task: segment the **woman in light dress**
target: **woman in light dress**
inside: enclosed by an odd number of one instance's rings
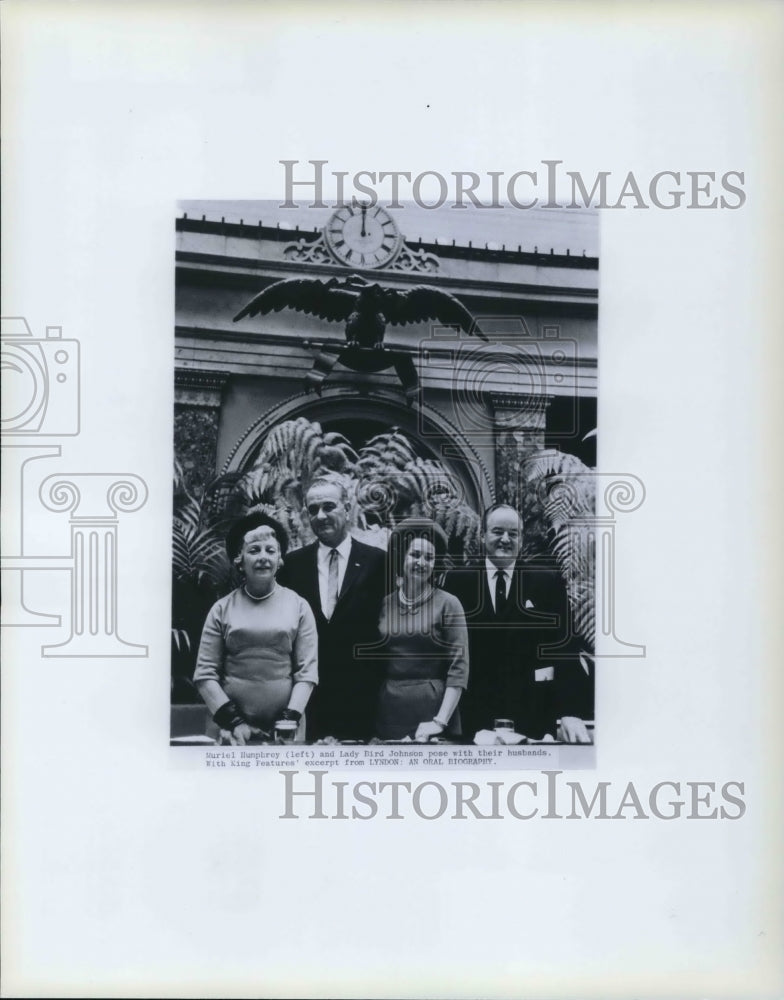
[[[243,581],[240,586],[214,604],[205,622],[193,679],[224,739],[235,745],[245,745],[251,738],[270,738],[277,721],[286,720],[297,722],[296,741],[305,739],[305,708],[318,678],[316,624],[308,603],[295,592],[276,583],[275,577],[287,550],[287,537],[282,525],[264,513],[254,513],[238,521],[227,534],[227,550]]]

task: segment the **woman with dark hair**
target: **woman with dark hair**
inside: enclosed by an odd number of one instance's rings
[[[277,521],[263,513],[253,513],[235,523],[227,535],[227,552],[243,580],[240,586],[214,604],[204,625],[194,676],[196,686],[222,732],[232,744],[245,745],[253,735],[269,735],[279,720],[297,723],[296,739],[305,739],[305,709],[317,679],[317,636],[314,616],[307,602],[293,591],[276,584],[275,576],[287,551],[287,533]]]
[[[422,742],[442,734],[455,739],[461,735],[458,702],[468,680],[468,643],[464,611],[457,598],[433,585],[434,573],[447,556],[447,539],[439,525],[426,519],[412,518],[400,523],[391,533],[389,545],[389,560],[397,587],[383,602],[380,623],[380,629],[387,661],[385,679],[380,693],[376,732],[381,739],[394,740],[413,737]]]

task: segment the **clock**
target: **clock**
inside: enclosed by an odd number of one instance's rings
[[[324,230],[326,243],[331,253],[342,264],[359,269],[372,269],[386,266],[394,260],[401,248],[403,239],[392,216],[382,207],[355,203],[341,207],[331,216]]]

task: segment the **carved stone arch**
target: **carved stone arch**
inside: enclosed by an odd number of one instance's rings
[[[425,455],[441,462],[460,482],[467,502],[479,513],[495,499],[491,477],[484,462],[467,437],[456,426],[435,408],[426,404],[413,407],[406,406],[397,395],[383,390],[361,393],[349,388],[324,389],[322,396],[306,393],[298,394],[269,409],[248,427],[233,446],[222,469],[222,473],[242,471],[250,466],[271,429],[284,421],[302,417],[323,425],[338,421],[345,423],[353,420],[379,423],[379,432],[395,426],[416,442]]]

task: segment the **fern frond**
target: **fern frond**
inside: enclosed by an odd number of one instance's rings
[[[575,627],[589,647],[593,647],[595,628],[593,521],[595,505],[595,480],[592,471],[575,456],[552,450],[543,450],[527,461],[522,469],[523,485],[521,498],[526,544],[536,544],[539,551],[551,551],[564,578]]]
[[[391,471],[397,469],[401,470],[416,458],[416,454],[409,440],[397,429],[374,436],[359,451],[357,464],[365,475],[370,468]]]

